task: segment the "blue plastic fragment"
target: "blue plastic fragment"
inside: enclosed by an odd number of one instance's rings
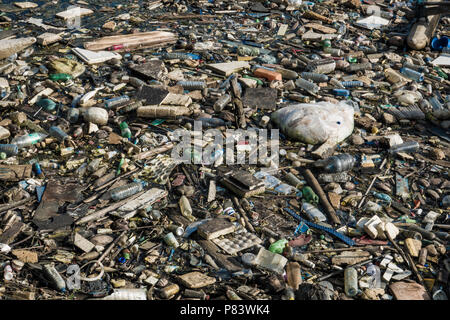
[[[307,226],[324,231],[336,237],[341,240],[345,243],[351,246],[352,246],[356,245],[354,241],[348,237],[338,232],[331,228],[326,227],[310,222],[306,220],[301,217],[291,209],[289,208],[284,208],[284,210],[290,214],[296,219],[300,221],[303,221]]]

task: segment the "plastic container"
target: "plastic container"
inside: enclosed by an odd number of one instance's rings
[[[345,294],[350,297],[357,295],[358,291],[358,278],[356,269],[352,267],[350,267],[345,269],[344,274],[344,278],[345,286],[344,284],[345,290]]]
[[[14,138],[11,142],[11,144],[15,144],[20,149],[28,147],[33,145],[41,141],[47,137],[49,135],[42,133],[30,133],[32,134],[25,135],[18,137]]]
[[[179,244],[177,240],[172,232],[166,234],[163,239],[167,245],[171,247],[176,248],[180,245]]]
[[[6,154],[9,158],[9,156],[14,156],[18,154],[18,149],[19,149],[17,145],[15,144],[0,144],[0,153],[2,152]]]
[[[57,138],[59,141],[63,141],[67,139],[70,139],[70,136],[67,134],[60,128],[56,126],[52,126],[51,128],[50,126],[49,132],[50,136]]]
[[[341,154],[339,155],[330,157],[326,159],[322,160],[316,161],[315,165],[324,169],[324,171],[331,173],[335,173],[347,171],[351,170],[354,166],[356,161],[354,157],[352,155],[348,154]]]
[[[134,183],[126,184],[126,185],[115,188],[110,191],[111,197],[114,201],[118,201],[129,197],[143,190],[143,184],[139,182],[132,182]]]
[[[450,48],[450,40],[449,38],[445,36],[441,36],[440,38],[434,37],[431,42],[431,46],[433,50],[441,51],[444,48]]]
[[[302,207],[302,209],[306,214],[310,220],[316,223],[319,222],[323,222],[327,221],[327,219],[325,215],[318,209],[313,205],[307,202],[303,202]]]
[[[214,106],[214,110],[217,112],[219,112],[223,110],[227,104],[231,102],[231,96],[228,94],[224,94],[215,102]]]
[[[420,147],[419,143],[415,141],[409,141],[398,145],[393,146],[393,147],[388,150],[389,154],[396,154],[401,152],[406,153],[413,153],[418,151]]]
[[[404,67],[400,69],[400,72],[408,78],[418,82],[422,82],[424,80],[424,76],[423,73],[407,68]]]
[[[312,82],[309,81],[301,78],[298,78],[295,83],[297,87],[299,87],[305,90],[313,93],[317,93],[320,89],[320,87]]]
[[[329,78],[327,75],[318,73],[308,72],[302,72],[301,75],[302,78],[308,80],[310,80],[316,82],[328,82]]]

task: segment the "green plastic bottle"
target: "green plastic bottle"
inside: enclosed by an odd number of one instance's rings
[[[57,74],[53,74],[49,75],[50,80],[57,81],[66,81],[72,79],[72,76],[68,74],[62,73],[55,73]]]
[[[124,137],[130,139],[132,136],[131,130],[128,127],[127,123],[125,121],[121,123],[120,124],[121,133],[122,137]]]
[[[269,248],[269,251],[274,252],[272,253],[282,254],[286,245],[288,242],[289,241],[285,239],[281,239],[271,244]]]
[[[35,104],[39,107],[42,108],[47,111],[52,111],[56,108],[56,104],[53,100],[46,98],[42,99],[41,99]]]
[[[302,196],[305,201],[309,203],[313,203],[316,204],[319,202],[319,198],[314,192],[311,187],[307,186],[304,186],[302,190]]]

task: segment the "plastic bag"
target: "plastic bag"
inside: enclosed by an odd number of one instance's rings
[[[270,119],[288,136],[293,139],[302,141],[306,143],[313,144],[322,143],[329,140],[337,143],[342,141],[352,133],[354,126],[354,108],[342,101],[337,104],[322,101],[314,104],[302,104],[292,105],[273,112]]]

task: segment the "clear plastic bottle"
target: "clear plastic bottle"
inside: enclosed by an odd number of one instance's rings
[[[111,197],[114,201],[118,201],[129,197],[143,190],[143,183],[139,182],[132,182],[134,183],[126,184],[126,185],[115,188],[110,191]]]
[[[326,159],[322,160],[316,161],[315,165],[324,169],[324,171],[331,173],[335,173],[347,171],[351,170],[354,166],[356,161],[355,160],[355,159],[352,155],[348,154],[341,154],[339,155],[330,157]]]
[[[351,64],[350,65],[347,69],[348,72],[354,72],[366,70],[372,70],[372,64],[369,62],[365,63]]]
[[[124,114],[135,110],[143,106],[142,102],[141,101],[137,101],[126,105],[119,110],[120,115],[121,114]]]
[[[214,110],[217,112],[219,112],[223,110],[227,104],[231,102],[231,96],[228,94],[224,94],[215,102],[214,106]]]
[[[14,274],[11,266],[9,262],[4,266],[4,280],[6,281],[10,281],[14,278]]]
[[[343,86],[347,88],[362,87],[364,86],[364,83],[361,81],[345,81],[341,82]]]
[[[329,78],[327,75],[318,73],[308,72],[302,72],[301,75],[302,78],[307,80],[311,80],[315,82],[328,82]]]
[[[127,102],[130,100],[130,97],[126,95],[121,96],[105,100],[104,103],[105,108],[109,109],[113,107],[118,106]]]
[[[18,146],[15,144],[0,144],[0,153],[3,152],[8,156],[14,156],[18,154]]]
[[[41,133],[35,132],[37,133],[33,133],[14,138],[11,142],[11,144],[16,144],[19,149],[28,147],[33,145],[41,141],[47,137],[49,135],[42,133]]]
[[[183,87],[183,89],[188,90],[200,90],[206,88],[206,82],[204,81],[178,81],[177,84],[178,85]]]
[[[368,264],[366,272],[369,276],[371,276],[369,284],[369,288],[380,288],[381,286],[381,272],[379,267],[371,263],[369,264]]]
[[[180,210],[182,215],[192,222],[196,221],[192,214],[192,209],[190,204],[189,201],[185,195],[182,195],[179,201]]]
[[[303,202],[302,206],[302,210],[304,210],[306,214],[312,221],[316,223],[319,222],[325,222],[327,219],[325,215],[317,208],[313,205],[307,202]]]
[[[403,67],[403,68],[400,69],[400,72],[410,79],[415,80],[413,81],[421,82],[424,80],[424,76],[423,73],[413,70],[412,69]]]
[[[400,152],[407,153],[413,153],[418,151],[420,147],[419,143],[415,141],[408,141],[401,144],[393,146],[393,147],[388,150],[389,154],[396,154]]]
[[[64,280],[55,268],[53,264],[48,264],[43,266],[43,269],[46,276],[51,282],[53,286],[54,287],[58,290],[65,292],[66,290],[66,284]]]
[[[345,294],[350,297],[357,295],[358,291],[358,278],[356,269],[352,267],[350,267],[345,269],[344,274],[345,290]]]
[[[301,78],[298,78],[295,83],[297,87],[299,87],[305,90],[313,93],[317,93],[320,89],[320,87],[312,82],[306,80]]]
[[[67,139],[70,139],[70,136],[61,129],[60,127],[56,126],[52,126],[51,128],[50,126],[49,132],[50,136],[57,138],[59,141],[63,141]]]

